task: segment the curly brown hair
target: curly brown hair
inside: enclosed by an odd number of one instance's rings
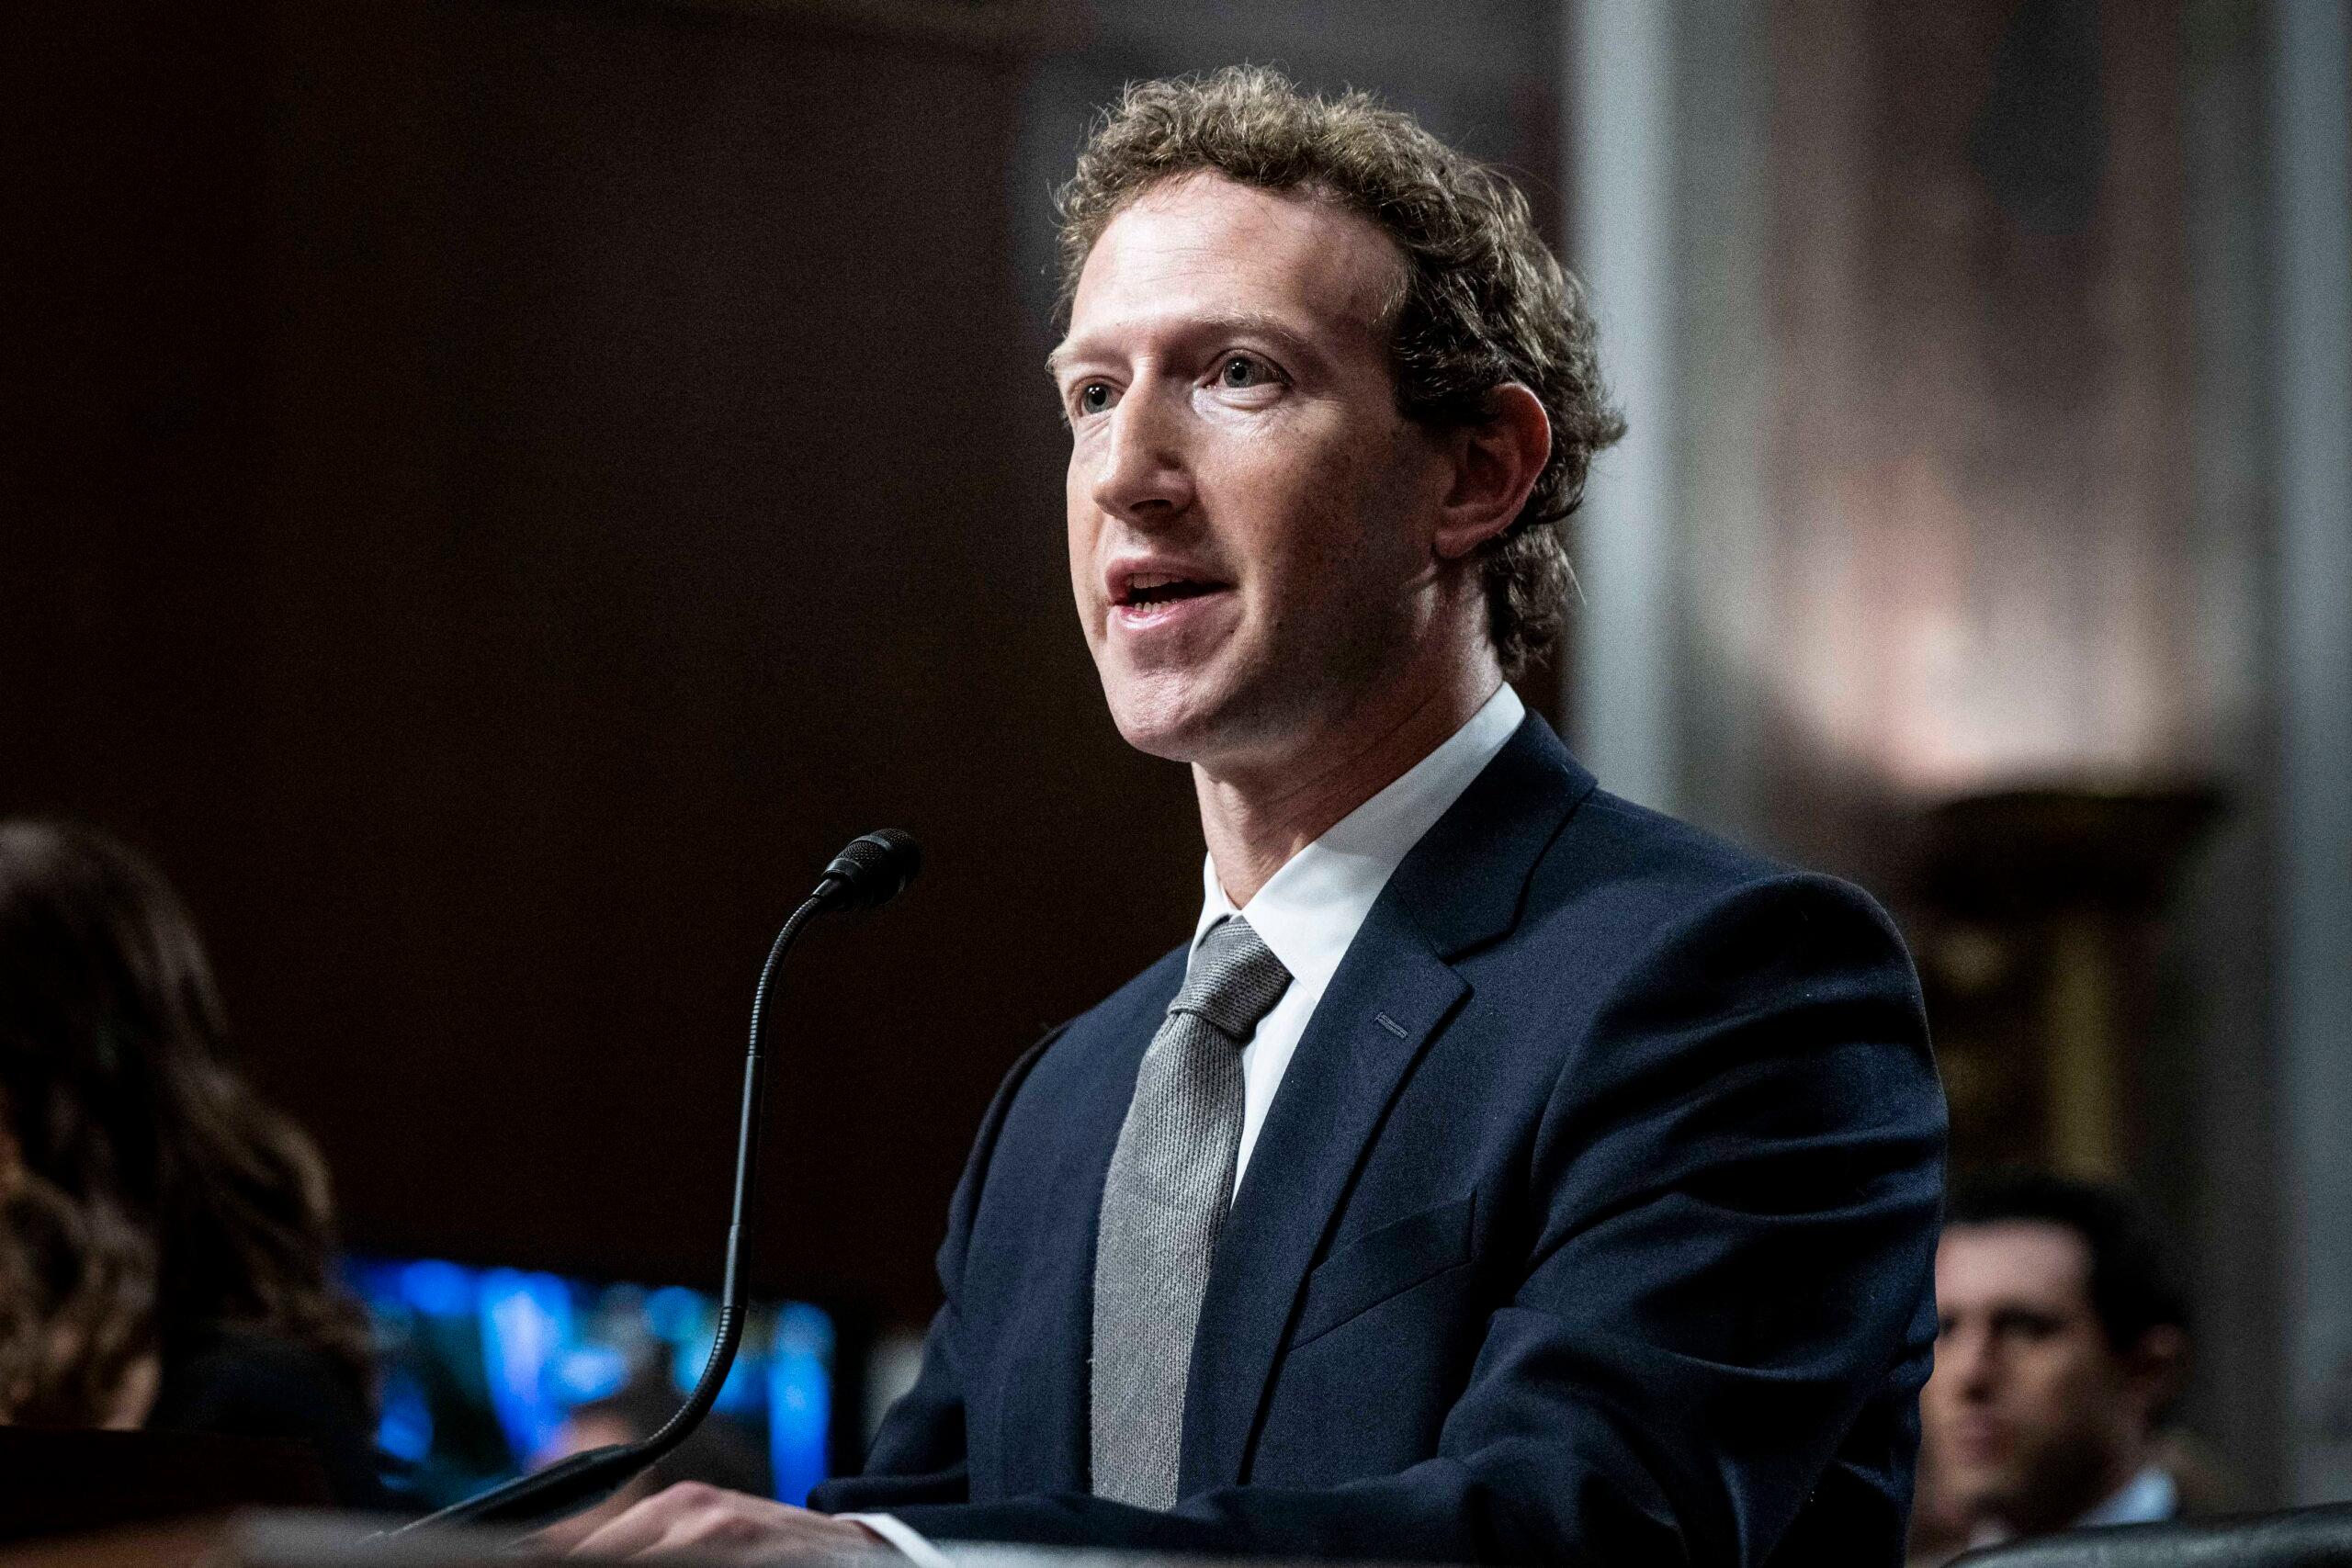
[[[104,1419],[137,1363],[193,1350],[221,1331],[259,1330],[322,1352],[366,1405],[372,1380],[365,1315],[333,1280],[331,1212],[324,1163],[302,1130],[262,1102],[230,1059],[218,990],[192,919],[162,874],[119,842],[78,825],[0,821],[0,1420],[78,1426]]]
[[[1516,676],[1559,637],[1571,572],[1558,525],[1578,507],[1592,457],[1624,434],[1600,384],[1593,324],[1581,288],[1539,237],[1525,197],[1503,174],[1452,150],[1407,116],[1358,91],[1329,98],[1305,94],[1275,70],[1244,64],[1205,75],[1133,83],[1096,125],[1059,197],[1060,310],[1066,315],[1088,254],[1112,220],[1146,190],[1170,179],[1204,171],[1263,189],[1307,191],[1373,220],[1398,244],[1407,265],[1407,282],[1391,313],[1391,355],[1400,412],[1425,425],[1457,426],[1482,422],[1494,389],[1516,381],[1536,394],[1552,423],[1552,451],[1520,516],[1481,552],[1491,638],[1507,675]]]

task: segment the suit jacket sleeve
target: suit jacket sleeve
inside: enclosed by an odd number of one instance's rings
[[[1770,1556],[1868,1398],[1915,1394],[1933,1331],[1929,1274],[1941,1187],[1944,1117],[1910,964],[1883,916],[1857,891],[1824,878],[1786,874],[1722,892],[1664,931],[1623,972],[1582,1039],[1562,1042],[1563,1070],[1531,1145],[1527,1175],[1540,1213],[1432,1457],[1403,1472],[1317,1491],[1241,1486],[1209,1491],[1159,1515],[1080,1495],[891,1506],[930,1538],[1114,1544],[1155,1550],[1491,1562],[1758,1563]],[[944,1396],[919,1390],[915,1421],[929,1425]],[[907,1442],[910,1459],[933,1463],[933,1450]]]
[[[1010,1072],[989,1108],[952,1201],[947,1234],[936,1258],[945,1300],[927,1330],[921,1371],[913,1389],[893,1404],[876,1438],[863,1475],[829,1481],[811,1492],[809,1506],[826,1512],[894,1512],[911,1504],[957,1504],[968,1497],[963,1369],[957,1360],[960,1337],[957,1312],[963,1266],[975,1213],[1005,1115],[1032,1067],[1066,1026],[1055,1028],[1022,1056]]]

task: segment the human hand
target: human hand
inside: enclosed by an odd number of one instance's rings
[[[699,1557],[765,1563],[827,1559],[890,1550],[881,1537],[863,1525],[698,1483],[680,1483],[638,1504],[570,1547],[571,1554],[618,1558],[690,1552]]]

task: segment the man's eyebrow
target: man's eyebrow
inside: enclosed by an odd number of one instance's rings
[[[1230,334],[1254,335],[1269,339],[1301,355],[1320,357],[1311,340],[1305,334],[1267,313],[1252,311],[1243,311],[1189,318],[1174,325],[1170,335],[1189,338],[1223,336]],[[1048,376],[1057,379],[1072,360],[1084,357],[1091,345],[1083,341],[1066,339],[1048,355],[1045,363]]]
[[[1313,346],[1308,337],[1272,316],[1262,312],[1237,312],[1204,318],[1194,323],[1195,329],[1205,334],[1222,335],[1235,333],[1270,338],[1295,351],[1312,354]]]

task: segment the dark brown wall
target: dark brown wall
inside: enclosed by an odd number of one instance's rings
[[[931,1250],[972,1128],[1001,1071],[1044,1024],[1081,1008],[1182,933],[1196,897],[1198,840],[1182,773],[1130,755],[1107,725],[1067,601],[1059,525],[1060,439],[1009,262],[1006,179],[1022,61],[962,44],[647,4],[257,8],[233,23],[181,8],[40,7],[12,23],[0,492],[0,809],[90,817],[152,850],[206,923],[253,1071],[326,1145],[355,1244],[666,1279],[716,1274],[748,993],[769,933],[840,840],[893,822],[924,838],[933,864],[901,908],[812,938],[783,987],[759,1286],[861,1298],[902,1319],[929,1310]]]

